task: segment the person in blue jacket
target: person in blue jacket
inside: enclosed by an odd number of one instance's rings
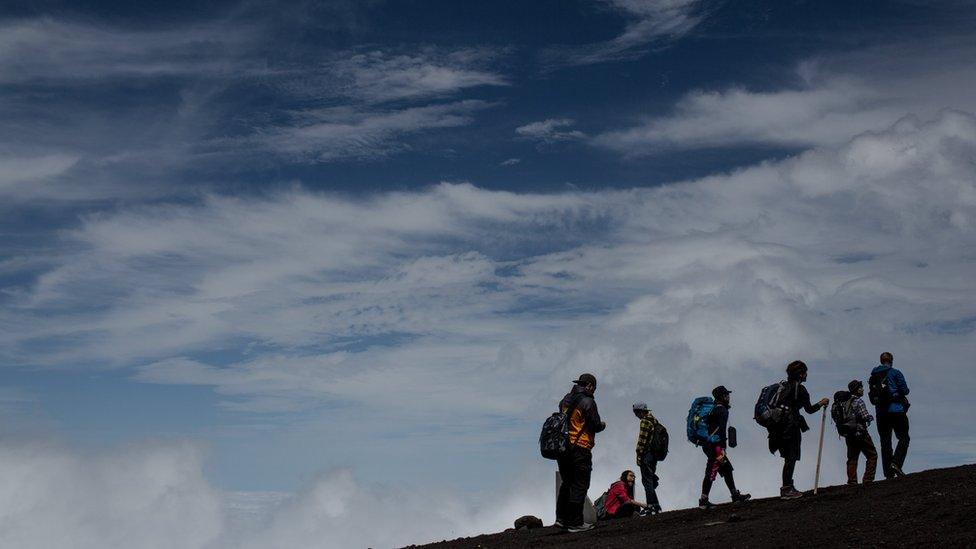
[[[891,478],[904,475],[903,468],[910,442],[908,413],[909,403],[906,397],[910,392],[903,373],[893,367],[893,355],[887,351],[880,355],[880,365],[873,369],[869,383],[871,387],[871,400],[876,406],[877,425],[881,446],[882,468],[885,478]],[[892,450],[892,433],[898,440],[896,448]]]

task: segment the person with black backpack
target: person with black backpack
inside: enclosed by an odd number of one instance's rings
[[[709,494],[713,483],[718,475],[722,476],[730,492],[732,501],[736,502],[745,501],[751,498],[750,494],[740,492],[736,487],[733,475],[733,467],[727,455],[728,437],[728,422],[730,403],[730,391],[723,386],[719,386],[713,389],[712,394],[714,405],[709,411],[699,418],[707,429],[707,439],[699,441],[707,460],[699,505],[700,509],[709,509],[715,507],[709,500]],[[703,406],[699,410],[707,410],[709,406]],[[700,400],[696,399],[692,410]]]
[[[556,510],[556,525],[565,528],[570,532],[581,532],[594,528],[593,524],[583,523],[583,509],[590,483],[592,467],[592,451],[595,441],[595,434],[604,430],[607,426],[601,419],[593,395],[597,385],[597,379],[592,374],[584,373],[574,383],[572,390],[564,396],[559,405],[559,410],[567,416],[568,426],[568,445],[566,451],[557,457],[558,468],[562,481],[557,497]]]
[[[769,451],[774,454],[778,451],[784,462],[782,476],[781,499],[792,499],[802,497],[802,493],[796,490],[793,479],[796,462],[800,461],[802,432],[809,430],[809,426],[800,414],[800,410],[804,410],[807,414],[813,414],[829,404],[829,399],[824,398],[812,405],[808,391],[802,384],[806,381],[808,368],[804,362],[798,360],[789,364],[786,369],[787,378],[775,400],[775,406],[780,413],[780,418],[767,425],[769,432]]]
[[[862,382],[858,380],[852,380],[848,385],[848,391],[840,391],[835,394],[835,400],[831,410],[831,415],[837,427],[839,433],[845,440],[847,451],[847,476],[849,485],[857,485],[857,469],[859,457],[863,452],[865,458],[865,466],[863,478],[864,483],[873,482],[875,475],[877,456],[877,452],[868,430],[868,426],[874,419],[868,412],[862,398],[864,391]]]
[[[882,469],[885,479],[904,475],[903,468],[910,441],[907,412],[910,405],[907,399],[909,390],[903,374],[893,367],[893,355],[887,351],[880,355],[880,365],[873,369],[869,381],[869,398],[876,407],[877,423],[881,447]],[[892,432],[898,439],[897,447],[892,452]]]
[[[666,457],[668,449],[668,432],[651,413],[645,402],[636,402],[632,408],[635,415],[640,420],[638,437],[636,447],[636,461],[641,473],[641,480],[645,491],[647,503],[647,513],[656,514],[662,512],[656,492],[659,478],[656,474],[657,463]]]

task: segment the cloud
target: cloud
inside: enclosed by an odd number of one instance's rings
[[[469,88],[484,86],[508,86],[506,78],[501,75],[478,67],[491,59],[495,54],[488,50],[459,50],[448,52],[440,52],[428,49],[415,55],[404,54],[391,55],[382,51],[354,54],[333,63],[328,67],[329,77],[349,81],[348,85],[344,86],[344,93],[372,102],[411,100],[450,95]]]
[[[622,33],[614,38],[604,42],[579,46],[567,46],[551,49],[546,56],[548,62],[560,66],[585,65],[630,59],[638,57],[645,53],[648,46],[655,43],[660,44],[680,38],[695,28],[705,18],[701,0],[600,0],[600,3],[622,14],[628,21]]]
[[[341,107],[311,110],[296,113],[294,125],[282,126],[269,130],[266,136],[258,142],[278,152],[309,161],[326,162],[341,159],[366,159],[382,157],[407,147],[396,138],[419,132],[468,125],[472,120],[475,112],[491,107],[489,103],[477,100],[468,100],[457,102],[416,107],[387,111],[365,111],[347,107]]]
[[[513,166],[518,164],[522,161],[521,160],[520,158],[510,158],[503,161],[498,165],[503,166]]]
[[[401,487],[388,488],[360,482],[349,469],[336,469],[314,478],[297,494],[223,492],[206,481],[202,451],[187,442],[151,442],[115,448],[98,454],[84,454],[76,449],[34,439],[6,439],[0,446],[0,518],[5,526],[0,531],[0,544],[23,549],[58,547],[113,549],[148,549],[170,547],[202,549],[289,547],[300,548],[339,548],[353,546],[388,547],[482,533],[538,507],[538,496],[521,491],[506,491],[503,504],[474,507],[449,491]]]
[[[427,488],[461,483],[474,472],[509,479],[528,474],[528,504],[508,508],[502,495],[491,501],[508,512],[526,509],[551,519],[550,465],[537,458],[531,435],[577,374],[591,370],[601,379],[598,401],[610,427],[598,437],[593,493],[631,465],[634,424],[628,403],[646,399],[667,425],[678,431],[691,398],[723,383],[738,394],[734,413],[742,443],[734,455],[740,486],[757,494],[772,494],[779,484],[760,429],[749,426],[750,391],[781,377],[784,364],[799,357],[811,364],[810,392],[817,398],[866,375],[881,350],[893,351],[918,396],[912,427],[935,444],[956,439],[975,380],[966,373],[976,309],[972,244],[976,223],[976,115],[948,110],[930,118],[905,117],[879,131],[857,134],[838,146],[815,148],[787,159],[657,188],[543,194],[490,191],[467,184],[442,184],[423,190],[356,197],[301,190],[248,198],[212,196],[198,203],[153,204],[87,217],[77,229],[63,234],[63,250],[32,283],[15,286],[0,315],[0,346],[5,364],[121,368],[139,382],[212,387],[225,411],[294,417],[288,426],[304,453],[320,440],[355,464],[397,478],[436,477]],[[353,516],[361,504],[381,509],[380,524],[401,524],[385,515],[389,499],[337,472],[303,493],[259,540],[321,536],[317,519]],[[696,449],[675,440],[661,492],[667,507],[693,503],[702,460]],[[843,448],[833,437],[827,437],[825,479],[843,481]],[[918,469],[950,458],[913,451],[910,466]],[[501,529],[518,515],[473,521],[478,529]],[[463,532],[468,527],[434,516],[438,531]],[[322,495],[331,492],[356,494],[347,508]],[[798,483],[812,475],[813,459],[801,461]],[[954,449],[951,460],[971,461],[968,446]],[[412,505],[388,511],[415,522]],[[390,427],[389,409],[398,410],[396,429]],[[921,402],[941,401],[938,414]]]
[[[49,154],[44,156],[30,157],[0,157],[0,196],[11,194],[22,195],[42,195],[48,192],[43,186],[51,179],[63,174],[72,168],[79,160],[77,156],[62,154]]]
[[[49,547],[96,548],[132,548],[145,549],[171,547],[200,548],[212,547],[222,533],[223,519],[220,495],[204,481],[200,452],[188,444],[154,444],[124,448],[112,453],[86,456],[51,443],[7,438],[0,446],[0,520],[5,525],[0,531],[0,545],[28,549]]]
[[[533,122],[516,128],[515,133],[521,137],[534,140],[544,144],[551,144],[562,141],[570,141],[584,139],[586,136],[582,131],[568,129],[575,124],[575,120],[567,118],[560,118],[558,119],[548,119],[541,121]]]
[[[244,54],[253,44],[254,34],[246,29],[199,26],[174,30],[150,31],[125,30],[56,20],[51,18],[9,19],[0,24],[0,82],[21,84],[42,81],[91,81],[107,78],[176,76],[225,77],[242,69],[257,70],[261,66],[248,60]]]
[[[752,90],[738,85],[719,90],[695,90],[684,95],[668,114],[645,119],[630,127],[605,131],[590,139],[593,145],[631,156],[655,155],[677,150],[770,146],[801,150],[812,147],[840,146],[853,135],[866,131],[882,131],[894,120],[908,113],[930,117],[947,108],[969,111],[976,110],[972,97],[958,92],[959,88],[976,81],[976,71],[964,60],[972,57],[972,46],[948,37],[931,46],[898,43],[829,58],[813,58],[800,63],[788,83],[770,90]]]

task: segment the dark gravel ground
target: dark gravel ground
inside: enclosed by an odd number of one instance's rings
[[[457,549],[547,548],[626,548],[654,546],[707,548],[712,547],[904,547],[919,546],[976,547],[976,464],[952,468],[931,470],[865,486],[840,486],[821,489],[816,497],[810,491],[802,498],[788,502],[770,498],[736,504],[721,505],[713,510],[685,509],[654,516],[600,524],[590,532],[570,534],[553,527],[518,531],[513,530],[414,547]]]

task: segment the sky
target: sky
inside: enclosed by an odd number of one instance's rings
[[[779,464],[749,412],[761,387],[780,379],[791,360],[807,361],[811,396],[825,397],[868,375],[881,351],[892,351],[912,390],[910,472],[976,461],[976,433],[971,426],[976,315],[976,84],[973,2],[626,0],[453,1],[127,2],[4,2],[0,19],[0,545],[21,547],[138,548],[388,547],[500,530],[525,513],[553,520],[553,464],[537,454],[538,428],[582,371],[598,376],[597,403],[608,425],[594,449],[593,499],[634,462],[634,400],[644,400],[672,432],[672,454],[659,466],[661,503],[670,510],[694,505],[705,458],[680,435],[690,401],[721,384],[732,389],[732,419],[742,442],[732,453],[739,486],[759,497],[777,493]],[[828,420],[823,482],[844,481],[844,445]],[[819,418],[811,417],[796,487],[812,487]]]

